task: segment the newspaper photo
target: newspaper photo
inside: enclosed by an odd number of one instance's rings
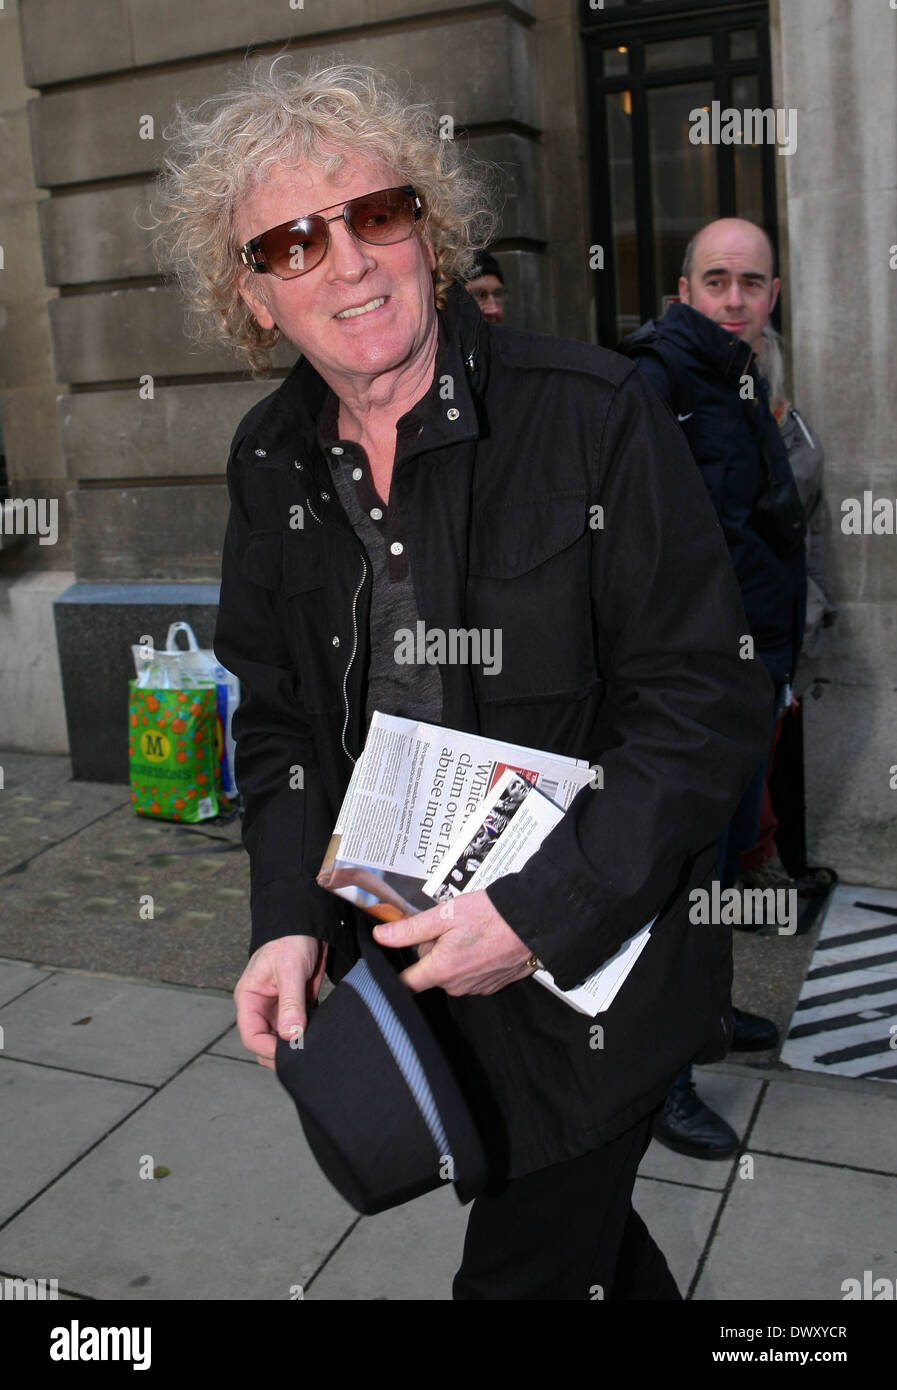
[[[356,764],[317,881],[384,921],[432,908],[433,902],[423,890],[464,826],[508,769],[526,784],[536,787],[563,812],[593,775],[586,762],[443,727],[374,712],[364,749]]]
[[[425,883],[423,892],[435,902],[444,903],[462,893],[482,889],[506,874],[520,870],[564,813],[555,803],[514,772],[504,772],[481,807],[467,821],[438,871]],[[623,983],[648,940],[653,919],[623,944],[618,952],[578,986],[565,992],[559,988],[548,970],[536,970],[533,978],[578,1011],[593,1016],[607,1009]]]

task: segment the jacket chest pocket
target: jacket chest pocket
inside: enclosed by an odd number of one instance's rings
[[[250,532],[243,560],[243,571],[246,577],[288,599],[324,587],[324,577],[322,525],[312,510],[304,491],[292,475],[285,476],[280,468],[258,466],[257,488],[248,498]]]
[[[251,532],[242,561],[242,573],[253,583],[281,594],[287,598],[324,587],[324,570],[320,536],[305,537],[302,533],[288,534],[278,531]]]
[[[483,662],[471,668],[478,701],[493,703],[582,698],[599,680],[591,616],[589,515],[586,492],[537,493],[525,501],[480,508],[471,537],[466,596],[466,620],[469,626],[491,633],[492,664]],[[485,634],[480,645],[486,650]]]

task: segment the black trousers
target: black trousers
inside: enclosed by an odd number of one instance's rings
[[[678,1300],[681,1296],[664,1257],[630,1202],[638,1166],[650,1140],[651,1115],[614,1141],[587,1154],[512,1180],[494,1194],[477,1197],[472,1205],[461,1264],[452,1284],[455,1300]]]

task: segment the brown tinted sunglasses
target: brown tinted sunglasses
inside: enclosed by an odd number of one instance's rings
[[[329,223],[343,219],[349,231],[357,239],[370,245],[391,245],[409,238],[423,211],[421,201],[412,186],[400,186],[366,194],[346,202],[340,213],[327,219],[318,212],[285,222],[248,241],[240,250],[241,260],[255,273],[270,273],[286,281],[308,272],[320,263],[326,254],[330,243]]]

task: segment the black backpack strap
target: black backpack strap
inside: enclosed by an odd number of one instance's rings
[[[677,351],[659,338],[655,331],[638,330],[621,344],[621,350],[632,359],[644,354],[649,355],[660,361],[666,372],[672,394],[672,407],[678,415],[691,415],[694,411],[694,395],[690,372]]]

